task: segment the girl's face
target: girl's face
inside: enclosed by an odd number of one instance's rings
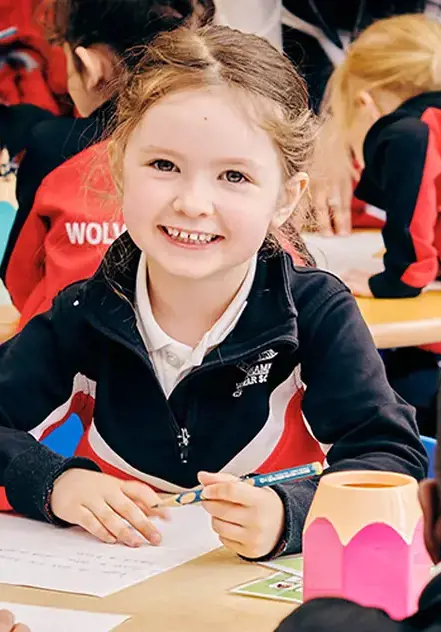
[[[218,87],[207,91],[182,91],[166,97],[148,110],[130,137],[124,159],[123,183],[124,187],[123,208],[126,225],[134,241],[146,255],[149,267],[183,278],[198,280],[219,275],[223,276],[237,270],[251,259],[263,242],[272,224],[280,225],[289,215],[300,194],[301,184],[293,186],[290,195],[283,181],[283,174],[278,154],[270,136],[254,123],[243,107],[238,106],[237,94],[225,87]]]

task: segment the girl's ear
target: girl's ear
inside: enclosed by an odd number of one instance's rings
[[[379,108],[372,96],[369,92],[365,90],[360,90],[357,94],[355,98],[355,104],[357,108],[364,110],[369,117],[374,121],[381,117],[382,113]]]
[[[299,172],[285,183],[280,205],[275,214],[272,221],[272,228],[278,228],[284,224],[292,214],[306,190],[309,183],[309,176],[303,172]]]
[[[80,46],[74,50],[74,55],[80,61],[81,69],[79,70],[82,80],[85,89],[91,92],[98,89],[107,83],[112,77],[114,73],[115,59],[108,47],[102,45],[100,46],[94,46],[87,48]]]

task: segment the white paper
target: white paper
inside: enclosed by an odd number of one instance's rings
[[[221,546],[219,539],[211,528],[211,518],[199,505],[171,509],[171,522],[157,522],[163,536],[163,543],[157,547],[147,544],[135,549],[119,544],[104,544],[79,528],[63,529],[46,524],[7,514],[0,514],[0,583],[28,586],[98,596],[108,595],[170,569]]]
[[[32,632],[109,632],[129,618],[129,615],[121,615],[94,613],[79,611],[32,606],[13,603],[0,602],[0,610],[5,609],[11,611],[14,615],[16,623],[21,623],[27,625]]]
[[[94,613],[70,610],[25,605],[13,603],[0,602],[0,610],[8,610],[12,612],[15,618],[15,622],[24,624],[28,626],[32,632],[109,632],[129,618],[131,618],[127,615],[121,615]]]
[[[358,269],[365,270],[373,274],[383,271],[384,267],[383,261],[384,243],[380,231],[353,232],[350,236],[343,237],[339,236],[325,237],[316,234],[306,233],[302,235],[311,253],[316,260],[318,267],[332,272],[338,276],[343,274],[351,269]],[[425,290],[441,290],[441,282],[433,282]]]

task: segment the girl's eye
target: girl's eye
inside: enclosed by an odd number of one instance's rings
[[[238,184],[250,181],[246,177],[245,175],[238,171],[232,170],[227,170],[223,175],[226,180],[231,183]]]
[[[177,169],[173,162],[170,161],[165,159],[158,159],[153,161],[148,165],[160,171],[167,172],[171,172],[177,170]]]

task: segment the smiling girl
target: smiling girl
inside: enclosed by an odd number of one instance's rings
[[[58,296],[51,311],[32,320],[18,337],[0,347],[0,482],[5,488],[4,505],[30,517],[63,525],[76,523],[103,541],[139,546],[145,537],[153,544],[161,543],[160,526],[149,518],[157,513],[158,491],[175,493],[203,483],[206,510],[211,514],[213,527],[227,547],[253,560],[300,550],[303,524],[317,485],[316,479],[259,489],[238,481],[236,477],[326,459],[330,471],[350,469],[385,469],[424,477],[426,461],[411,409],[391,391],[370,335],[347,288],[333,275],[310,268],[298,268],[276,242],[281,230],[288,235],[291,218],[307,185],[306,169],[315,132],[304,85],[291,63],[265,40],[218,26],[195,32],[184,30],[159,36],[120,91],[117,128],[111,144],[111,159],[128,230],[111,247],[100,270],[91,280],[71,286]],[[37,441],[73,411],[81,417],[85,433],[75,456],[66,460]]]

